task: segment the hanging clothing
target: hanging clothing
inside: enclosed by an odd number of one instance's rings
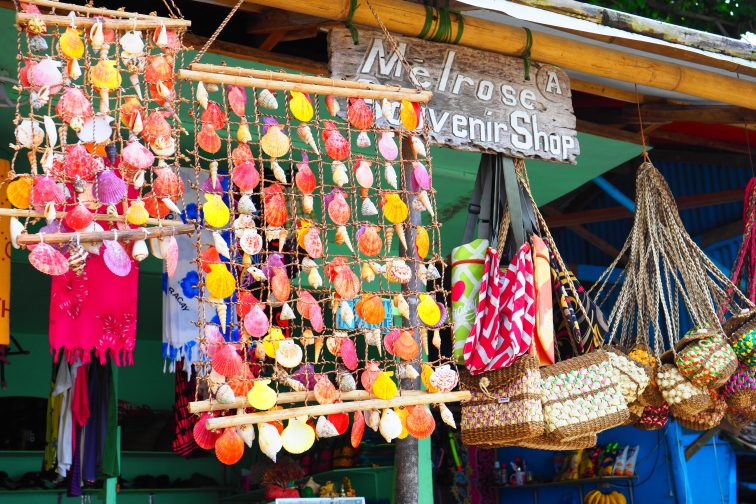
[[[50,386],[50,392],[48,397],[46,419],[45,448],[43,458],[43,471],[51,471],[55,469],[57,457],[57,447],[63,403],[63,394],[55,394],[56,379],[59,367],[63,363],[59,363],[53,366],[53,374]]]
[[[82,448],[82,434],[90,416],[89,401],[88,370],[85,366],[77,371],[72,394],[71,409],[74,430],[73,453],[71,469],[69,475],[69,484],[68,495],[74,497],[81,496]]]
[[[177,362],[179,368],[175,373],[175,402],[174,407],[175,435],[172,445],[173,451],[179,455],[183,456],[187,456],[199,448],[199,447],[194,439],[193,430],[197,417],[189,412],[188,406],[189,402],[195,400],[196,380],[189,380],[186,373],[182,370],[183,362]]]
[[[73,441],[74,427],[72,411],[73,387],[81,362],[76,362],[70,365],[67,360],[63,359],[60,362],[53,392],[53,396],[61,396],[61,412],[58,430],[58,434],[56,451],[57,463],[57,472],[61,477],[66,477],[73,461]]]
[[[535,349],[541,366],[551,365],[555,363],[554,346],[554,327],[551,273],[550,252],[546,244],[540,237],[533,235],[531,238],[532,246],[534,287],[535,297]]]
[[[101,363],[105,363],[108,352],[117,365],[132,365],[135,342],[138,277],[138,265],[134,262],[130,273],[124,277],[115,276],[107,267],[101,255],[90,254],[83,273],[77,276],[72,270],[63,275],[52,277],[49,332],[51,350],[57,353],[62,347],[69,363],[80,357],[84,364],[90,363],[93,350]]]
[[[84,432],[82,470],[82,479],[87,482],[94,482],[102,465],[104,446],[106,442],[106,434],[108,421],[109,385],[110,375],[109,368],[111,364],[107,362],[104,366],[95,361],[89,365],[88,402],[89,400],[90,415]]]
[[[120,476],[119,444],[118,429],[118,371],[115,366],[109,365],[107,370],[108,382],[108,393],[107,418],[101,470],[104,475],[110,477],[116,477]]]

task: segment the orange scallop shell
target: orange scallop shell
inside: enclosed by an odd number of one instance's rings
[[[362,234],[357,238],[357,245],[360,252],[369,257],[375,256],[379,254],[383,244],[380,236],[378,233],[376,226],[367,226]]]
[[[222,435],[218,438],[215,444],[215,450],[217,459],[221,462],[227,465],[232,465],[239,461],[243,455],[244,449],[244,441],[238,434],[235,427],[229,427],[224,430]]]
[[[316,259],[323,256],[323,245],[320,236],[319,229],[315,226],[310,226],[305,233],[303,239],[304,249],[311,258]]]
[[[412,333],[406,330],[402,330],[398,338],[393,342],[393,354],[401,358],[401,359],[409,361],[417,357],[419,350],[419,346],[412,335]]]
[[[30,196],[33,183],[32,178],[28,176],[21,176],[8,184],[6,195],[10,203],[15,207],[21,209],[27,209],[30,205]]]
[[[210,101],[206,109],[202,112],[201,119],[202,123],[210,123],[211,126],[216,129],[220,129],[224,127],[227,121],[227,117],[225,113],[216,102]]]
[[[333,222],[339,225],[345,225],[348,221],[351,214],[351,210],[346,200],[343,192],[339,191],[335,191],[332,199],[328,205],[328,212],[329,216]]]
[[[360,98],[348,98],[347,116],[350,123],[354,128],[361,130],[366,130],[372,125],[373,119],[373,113],[371,109],[367,104],[364,99]]]
[[[361,442],[364,433],[365,425],[365,420],[362,411],[356,411],[353,416],[353,421],[350,439],[352,447],[355,449],[357,449]]]
[[[336,292],[342,299],[352,299],[356,297],[361,288],[361,283],[359,278],[352,270],[349,266],[345,265],[340,268],[333,281]]]
[[[373,294],[365,294],[357,303],[355,307],[357,314],[361,319],[370,324],[380,324],[385,318],[386,313],[383,301],[380,296]]]
[[[174,76],[173,67],[174,69],[174,62],[173,57],[163,54],[160,54],[149,56],[144,73],[145,82],[152,84],[157,84],[158,80],[162,82],[166,85],[173,80]]]
[[[264,210],[266,222],[273,227],[282,227],[285,223],[288,217],[288,212],[284,195],[281,186],[277,184],[272,184],[263,190],[264,194]]]
[[[290,295],[291,287],[289,279],[284,268],[276,267],[277,268],[272,268],[274,272],[270,282],[271,291],[277,300],[283,302],[288,300]]]
[[[232,150],[231,154],[231,158],[235,167],[246,161],[254,162],[254,157],[249,146],[246,144],[239,144]]]
[[[248,366],[244,365],[240,373],[228,381],[229,385],[234,392],[236,396],[245,397],[254,385],[254,375]]]
[[[196,136],[197,143],[201,149],[211,154],[217,153],[220,149],[221,145],[221,140],[213,127],[208,123],[204,123],[200,131]]]
[[[412,437],[419,439],[427,438],[432,434],[435,428],[435,421],[431,412],[425,405],[413,406],[410,414],[406,417],[405,424],[407,430]]]
[[[338,391],[326,374],[320,374],[317,379],[316,383],[313,390],[315,397],[319,404],[332,404],[338,399],[339,393]]]

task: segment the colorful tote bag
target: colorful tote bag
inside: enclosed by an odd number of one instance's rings
[[[478,239],[453,249],[451,254],[452,266],[451,284],[452,318],[454,341],[454,355],[458,362],[463,362],[463,348],[466,340],[469,335],[475,321],[476,310],[484,271],[485,255],[489,244],[488,240]]]

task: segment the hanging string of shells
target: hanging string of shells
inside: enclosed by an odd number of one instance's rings
[[[50,275],[62,275],[71,270],[84,275],[88,254],[100,254],[113,274],[126,277],[132,269],[133,261],[141,261],[149,255],[146,239],[150,239],[154,255],[167,260],[169,274],[175,266],[178,251],[174,234],[190,233],[194,226],[181,224],[179,204],[183,188],[177,174],[179,158],[178,149],[180,129],[175,70],[182,60],[182,38],[189,21],[65,4],[31,0],[20,4],[22,11],[17,13],[18,37],[18,82],[12,167],[6,190],[13,209],[0,209],[4,215],[11,215],[11,234],[13,247],[29,246],[29,261],[37,270]]]
[[[441,280],[443,269],[428,144],[422,112],[429,93],[303,76],[195,64],[178,75],[192,81],[196,148],[193,153],[198,185],[198,223],[212,238],[197,241],[197,258],[201,267],[199,320],[201,357],[197,378],[208,395],[190,404],[190,411],[202,414],[194,430],[195,440],[225,464],[236,463],[257,435],[260,449],[274,461],[280,449],[296,454],[308,450],[316,439],[340,435],[349,430],[353,447],[360,444],[366,424],[389,441],[407,436],[429,437],[436,425],[428,405],[437,404],[445,421],[453,425],[453,417],[444,402],[462,400],[467,392],[454,391],[459,377],[450,360],[440,356],[441,331],[450,325]],[[427,363],[429,343],[439,357]],[[411,386],[421,379],[426,390]],[[200,185],[200,174],[210,173]]]

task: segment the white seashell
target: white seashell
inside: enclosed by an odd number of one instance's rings
[[[412,145],[418,157],[427,158],[427,153],[425,145],[420,138],[416,136],[412,136]]]
[[[250,255],[256,255],[261,251],[263,243],[262,237],[258,233],[256,229],[245,229],[240,233],[239,240],[240,246],[244,252]]]
[[[366,148],[371,146],[371,142],[369,137],[366,131],[361,131],[356,140],[356,145],[361,148]]]
[[[100,248],[103,242],[88,242],[81,244],[84,249],[91,254],[98,255],[100,254]],[[89,232],[103,232],[104,230],[102,226],[98,222],[94,222],[84,231]]]
[[[45,106],[49,102],[50,96],[49,86],[43,86],[37,91],[32,91],[30,94],[30,104],[34,110],[38,110]]]
[[[219,403],[224,404],[228,404],[232,403],[235,399],[235,395],[233,391],[230,386],[226,382],[217,389],[216,394],[216,399]]]
[[[278,429],[273,425],[266,423],[258,423],[259,436],[258,434],[260,449],[266,455],[275,463],[277,454],[281,449],[283,445]]]
[[[283,184],[288,184],[285,172],[282,167],[278,164],[276,160],[271,160],[271,166],[275,179]]]
[[[89,35],[90,43],[92,47],[95,51],[99,51],[102,46],[103,46],[104,40],[103,25],[101,19],[96,19],[95,23],[91,27],[89,31]]]
[[[243,194],[237,203],[237,210],[240,214],[245,215],[251,215],[257,212],[256,207],[248,194]]]
[[[302,259],[301,263],[301,267],[302,269],[305,273],[309,273],[312,269],[316,269],[318,266],[313,259],[308,256],[307,256]]]
[[[149,238],[149,246],[152,256],[162,261],[163,257],[160,245],[160,238]]]
[[[430,281],[437,280],[441,278],[441,275],[437,268],[434,264],[428,264],[427,267],[427,271],[426,275],[428,280]]]
[[[263,271],[259,268],[254,266],[251,266],[246,269],[255,280],[260,282],[266,280],[267,278]]]
[[[255,439],[255,434],[254,427],[252,424],[249,424],[237,427],[236,431],[243,440],[247,447],[251,448]],[[237,410],[237,414],[244,414],[243,410]]]
[[[156,46],[160,48],[166,47],[169,41],[168,40],[167,30],[166,25],[162,24],[155,30],[155,34],[154,41]]]
[[[206,109],[208,105],[208,93],[203,82],[201,80],[197,86],[195,93],[195,98],[202,108]]]
[[[337,367],[336,382],[338,387],[341,392],[350,392],[356,390],[356,381],[352,373],[344,366],[340,364]]]
[[[314,151],[316,155],[319,155],[320,153],[310,128],[307,124],[301,124],[297,129],[297,134],[300,139],[304,142]]]
[[[362,215],[367,216],[373,216],[378,214],[378,210],[374,203],[367,197],[362,200],[361,211]]]
[[[125,33],[119,40],[122,50],[129,56],[137,56],[143,54],[144,50],[144,43],[141,31],[132,30]]]
[[[20,247],[17,241],[18,236],[20,236],[24,231],[24,226],[17,217],[11,217],[10,224],[10,240],[12,245],[14,249],[19,249]]]
[[[399,378],[413,380],[419,377],[419,374],[415,367],[410,364],[406,364],[401,366],[397,369]]]
[[[366,425],[374,431],[378,432],[381,417],[380,410],[370,410],[365,412],[365,419]]]
[[[53,120],[49,115],[45,115],[43,119],[48,146],[49,148],[53,148],[57,145],[58,135],[57,130],[55,124]]]
[[[111,138],[113,131],[111,124],[114,120],[114,117],[99,114],[90,118],[84,122],[81,128],[77,133],[78,139],[84,143],[92,143],[99,144],[107,142]]]
[[[303,354],[302,350],[292,339],[287,339],[280,342],[278,347],[275,351],[275,355],[277,363],[286,368],[293,368],[297,366],[302,362]]]
[[[393,116],[394,107],[388,99],[384,98],[381,103],[380,107],[382,115],[388,122],[392,122]]]
[[[451,411],[443,402],[439,404],[440,415],[443,422],[452,428],[456,429],[456,423],[454,419],[453,413]]]
[[[230,260],[230,251],[228,245],[219,232],[216,231],[212,233],[213,243],[219,254],[224,257]]]
[[[342,225],[337,227],[336,234],[336,242],[345,244],[350,251],[354,254],[354,250],[346,227]]]
[[[133,242],[132,252],[132,256],[135,260],[140,262],[147,258],[149,254],[147,244],[145,240],[137,240]]]
[[[312,213],[314,206],[314,197],[310,194],[302,194],[302,206],[304,214],[308,214]]]
[[[45,138],[45,133],[36,120],[24,119],[16,128],[15,133],[16,141],[18,147],[29,148],[29,149],[37,147],[41,145]]]
[[[402,294],[396,294],[393,299],[394,304],[397,308],[401,316],[407,319],[411,318],[410,317],[410,309],[408,303]]]
[[[346,300],[342,300],[339,306],[339,314],[341,318],[347,326],[351,326],[354,321],[354,313],[348,302]]]
[[[338,436],[339,434],[337,430],[333,424],[328,420],[326,416],[319,416],[316,425],[316,433],[319,439]]]
[[[384,176],[388,184],[394,189],[398,189],[398,180],[396,171],[392,164],[387,161],[384,166]]]
[[[308,277],[308,282],[310,286],[315,289],[319,289],[323,284],[322,278],[319,273],[318,268],[314,268],[309,272]]]
[[[137,170],[132,180],[132,185],[133,183],[134,188],[138,189],[142,187],[144,185],[145,179],[145,170]]]
[[[390,443],[394,439],[398,437],[402,432],[403,428],[402,423],[398,416],[393,409],[387,408],[384,410],[380,420],[379,427],[380,432],[386,441]]]
[[[289,304],[285,302],[282,307],[280,316],[281,320],[292,320],[296,317],[293,310]]]
[[[339,187],[343,187],[344,185],[348,184],[349,180],[347,172],[346,167],[342,161],[334,160],[331,166],[332,174],[332,178],[335,185]]]
[[[279,106],[278,102],[275,96],[272,92],[267,89],[261,89],[257,94],[256,102],[259,107],[271,110],[276,110]]]
[[[428,194],[426,190],[421,190],[418,194],[417,198],[419,199],[425,209],[427,210],[431,217],[435,217],[435,213]]]

